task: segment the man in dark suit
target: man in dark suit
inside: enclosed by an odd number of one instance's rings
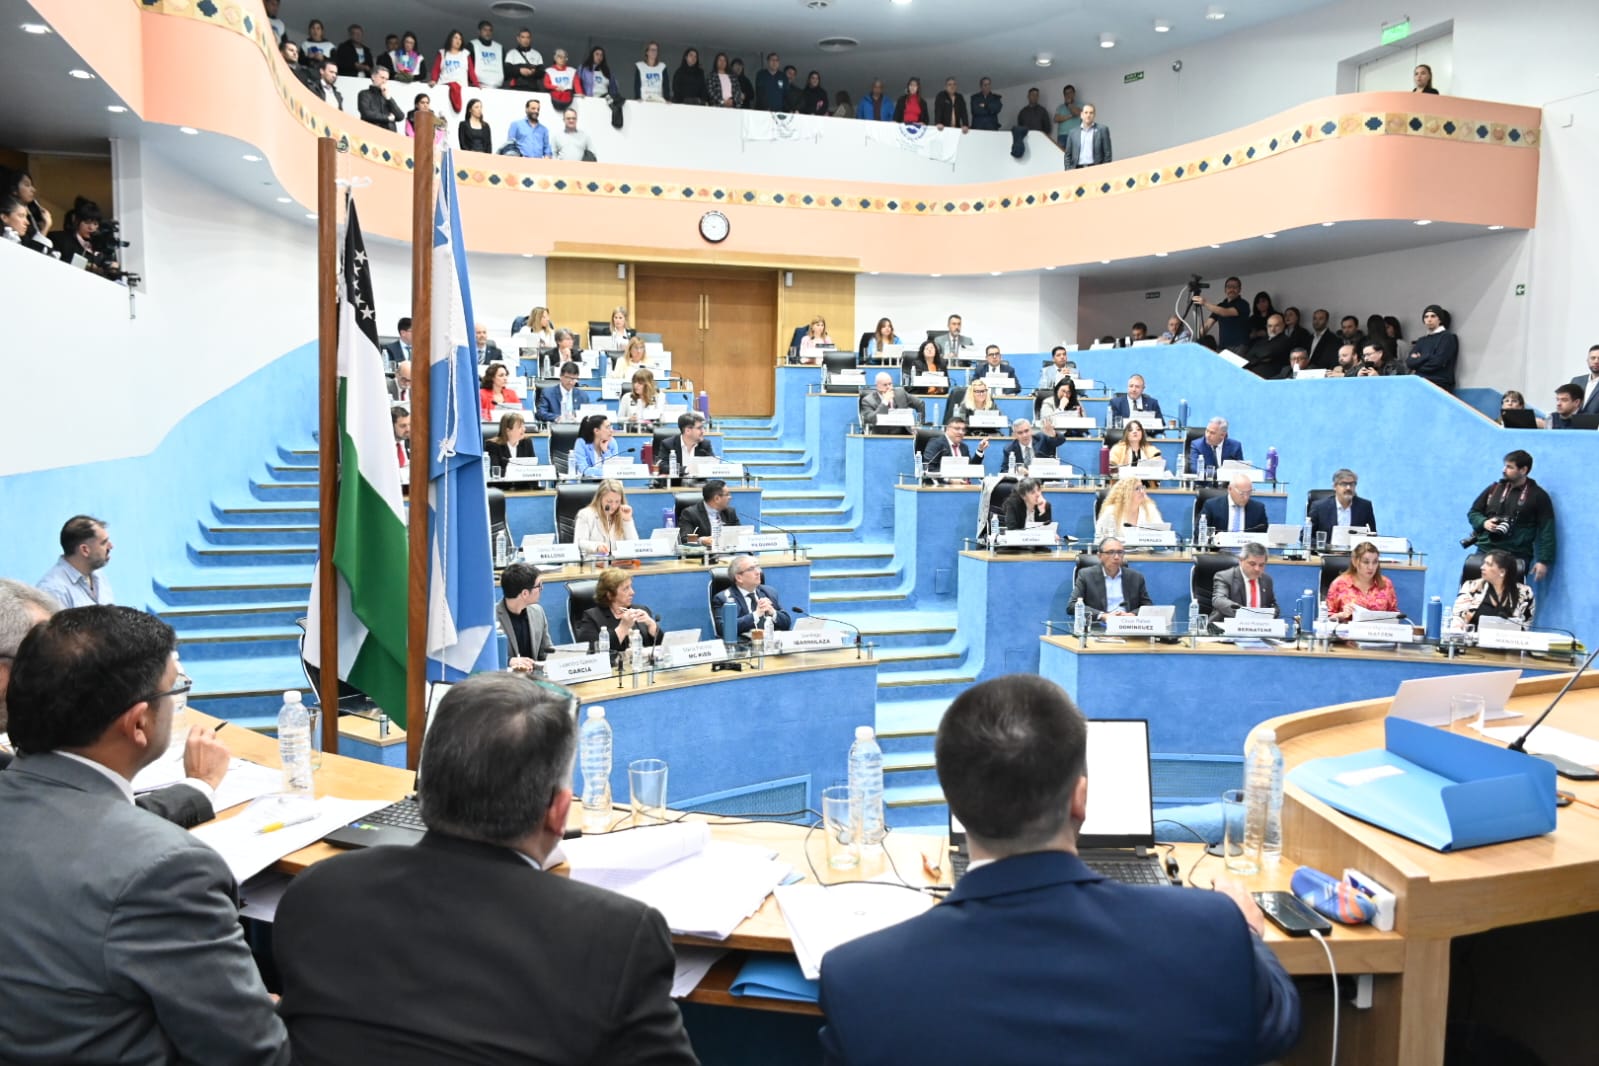
[[[1069,170],[1112,162],[1113,158],[1110,132],[1107,127],[1095,123],[1096,111],[1094,104],[1083,104],[1081,111],[1081,125],[1079,129],[1068,132],[1064,144],[1064,169]]]
[[[874,388],[862,394],[859,405],[860,424],[869,431],[875,431],[878,414],[888,410],[909,409],[915,411],[915,423],[921,423],[926,415],[923,400],[909,395],[904,388],[894,386],[891,375],[880,371],[874,378]],[[914,433],[914,429],[905,427],[886,427],[882,432]]]
[[[397,326],[398,339],[383,346],[382,350],[390,367],[397,367],[402,361],[409,362],[412,357],[412,319],[407,316],[399,319]]]
[[[724,480],[710,479],[702,487],[702,501],[685,508],[680,519],[680,540],[686,544],[697,544],[709,547],[714,545],[716,536],[724,526],[737,526],[741,524],[736,510],[731,504],[731,493]]]
[[[1289,366],[1289,355],[1292,346],[1284,331],[1284,321],[1281,314],[1269,315],[1266,323],[1267,335],[1255,341],[1246,352],[1244,369],[1266,379],[1278,378]]]
[[[576,387],[581,371],[580,364],[569,360],[560,367],[559,383],[540,389],[536,405],[536,415],[542,422],[576,421],[578,408],[590,401],[587,392]]]
[[[379,66],[372,71],[370,87],[358,92],[358,110],[363,121],[391,131],[396,131],[398,122],[404,122],[404,113],[388,93],[389,70],[385,67]]]
[[[336,87],[336,81],[339,73],[337,62],[331,59],[326,59],[318,65],[321,77],[315,88],[315,92],[326,102],[337,108],[342,110],[342,96]]]
[[[713,605],[716,619],[720,622],[722,608],[731,601],[737,608],[736,636],[741,638],[747,635],[751,629],[764,624],[767,618],[771,618],[774,630],[787,631],[792,628],[792,620],[788,612],[781,608],[776,590],[764,584],[762,571],[756,558],[750,555],[739,555],[728,563],[727,576],[733,587],[719,591]]]
[[[546,615],[539,603],[542,589],[542,578],[536,567],[523,563],[514,563],[504,568],[501,578],[502,599],[495,605],[496,621],[508,642],[508,669],[530,673],[554,652]]]
[[[1240,608],[1269,609],[1275,611],[1279,605],[1275,599],[1272,578],[1266,571],[1267,552],[1264,545],[1250,541],[1242,547],[1238,566],[1217,573],[1213,579],[1212,602],[1212,617],[1217,619],[1234,617]]]
[[[984,361],[976,365],[971,375],[971,382],[983,379],[991,374],[1008,376],[1012,381],[1007,391],[1015,389],[1019,383],[1014,367],[1002,358],[1001,350],[998,345],[991,344],[986,347]]]
[[[1201,514],[1209,523],[1211,530],[1218,532],[1266,532],[1269,523],[1264,504],[1252,499],[1252,482],[1247,474],[1240,473],[1232,477],[1226,494],[1209,498],[1201,509]]]
[[[1310,367],[1320,369],[1331,369],[1337,362],[1338,349],[1345,343],[1340,334],[1330,328],[1330,313],[1325,309],[1317,309],[1312,313],[1311,328],[1311,338],[1307,346],[1310,353]]]
[[[1209,468],[1219,468],[1221,463],[1229,460],[1243,462],[1244,458],[1241,444],[1228,436],[1228,423],[1225,418],[1214,417],[1207,424],[1204,435],[1195,439],[1190,446],[1190,469],[1201,472]]]
[[[706,439],[707,425],[704,415],[699,412],[690,410],[680,415],[677,421],[679,435],[664,442],[654,458],[656,472],[664,475],[669,474],[674,457],[680,474],[687,472],[687,460],[691,458],[717,458],[711,445]],[[668,485],[698,485],[700,481],[680,476],[674,481],[670,480],[657,482],[657,486]]]
[[[642,903],[542,869],[567,826],[577,728],[574,698],[504,673],[485,673],[455,684],[433,714],[418,780],[421,813],[428,830],[416,846],[364,848],[320,862],[294,879],[277,910],[272,943],[282,979],[281,1009],[299,1066],[368,1062],[412,1066],[470,1057],[483,1061],[691,1064],[697,1062],[670,993],[675,960],[667,926],[658,912]],[[422,974],[448,974],[443,982],[418,979]]]
[[[966,425],[965,417],[957,414],[946,423],[943,433],[933,438],[927,445],[923,453],[924,468],[930,475],[939,472],[946,455],[964,459],[973,459],[973,455],[964,444]],[[978,445],[975,457],[979,460],[985,454],[989,441],[986,436]]]
[[[962,349],[974,347],[974,341],[962,333],[963,323],[962,316],[955,314],[948,316],[946,331],[929,338],[935,340],[939,353],[950,358],[958,358]]]
[[[1584,399],[1579,413],[1588,414],[1599,414],[1599,343],[1588,349],[1586,360],[1589,372],[1573,378],[1570,383],[1583,391]]]
[[[1035,458],[1055,458],[1061,442],[1061,437],[1045,434],[1036,434],[1029,419],[1019,418],[1012,423],[1012,441],[1006,448],[1002,458],[1002,469],[1008,472],[1013,470],[1017,474],[1025,477]]]
[[[1371,502],[1357,495],[1358,475],[1346,468],[1337,470],[1333,477],[1333,495],[1320,500],[1310,508],[1309,515],[1312,525],[1312,533],[1325,533],[1329,543],[1335,526],[1363,526],[1375,534],[1377,527]]]
[[[391,400],[400,403],[409,403],[412,383],[412,363],[408,360],[403,360],[395,364],[395,372],[393,377],[387,380],[387,386],[389,394]]]
[[[1111,398],[1108,411],[1112,417],[1119,417],[1126,421],[1130,419],[1139,419],[1146,433],[1156,433],[1164,424],[1161,409],[1157,399],[1145,393],[1145,379],[1139,374],[1133,374],[1128,379],[1126,395]]]
[[[1077,858],[1077,841],[1094,786],[1085,776],[1087,725],[1062,688],[1034,674],[999,677],[968,689],[953,702],[939,724],[935,749],[938,775],[951,812],[965,827],[972,866],[943,903],[913,918],[830,950],[821,976],[822,1042],[827,1063],[944,1063],[1019,1062],[1240,1064],[1271,1060],[1292,1047],[1299,1034],[1299,999],[1294,985],[1261,937],[1262,915],[1242,886],[1223,874],[1214,892],[1153,889],[1106,880]],[[1156,1002],[1166,1019],[1159,1026],[1141,1023]]]
[[[488,337],[487,326],[479,322],[474,322],[477,360],[482,366],[494,362],[505,362],[502,350]]]
[[[1098,551],[1099,565],[1083,567],[1077,570],[1066,616],[1073,618],[1077,602],[1083,602],[1089,610],[1090,619],[1105,615],[1136,614],[1139,608],[1153,605],[1143,578],[1137,571],[1123,565],[1125,550],[1122,540],[1110,537],[1101,541]]]
[[[62,610],[27,633],[11,665],[8,706],[10,737],[24,753],[0,774],[0,886],[0,987],[8,991],[0,1020],[0,1046],[10,1063],[201,1063],[280,1064],[290,1060],[287,1039],[240,928],[235,883],[221,854],[185,830],[134,806],[132,778],[167,752],[174,710],[187,691],[174,656],[173,629],[152,615],[125,607],[91,606]]]
[[[135,805],[181,827],[189,828],[214,818],[213,798],[229,767],[230,755],[213,730],[197,726],[189,731],[182,756],[185,779],[180,783],[137,795]],[[0,733],[5,733],[7,722],[6,688],[9,682],[12,663],[26,634],[59,612],[60,606],[51,595],[21,582],[0,578]],[[13,761],[12,754],[0,746],[0,771]]]

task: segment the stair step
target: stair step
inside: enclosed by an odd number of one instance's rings
[[[228,560],[246,556],[283,556],[316,555],[316,546],[262,546],[200,548],[190,548],[194,555],[204,557],[209,561],[227,562]]]
[[[811,526],[801,528],[796,528],[795,533],[800,536],[810,533],[855,533],[855,526]]]
[[[890,688],[910,688],[939,685],[970,685],[976,682],[976,676],[955,673],[945,670],[901,673],[879,678],[878,685],[879,689]]]
[[[318,465],[297,465],[270,465],[268,469],[275,481],[297,483],[319,482],[320,470]]]
[[[221,505],[213,504],[213,511],[219,519],[230,524],[267,526],[304,523],[308,520],[314,523],[319,516],[319,507],[315,504],[296,505],[291,503],[277,504],[255,504]]]
[[[965,657],[963,651],[942,650],[936,648],[895,648],[878,650],[876,657],[880,662],[891,663],[910,663],[943,660],[960,660]]]
[[[295,620],[307,616],[308,604],[304,599],[298,602],[281,600],[274,602],[238,604],[226,603],[164,608],[154,613],[175,628],[181,641],[192,633],[221,632],[249,633],[264,629],[293,628],[297,637],[298,631]]]
[[[773,474],[763,473],[758,476],[762,482],[781,481],[807,481],[811,479],[809,474]]]
[[[802,467],[808,465],[808,460],[802,459],[797,460],[765,460],[746,462],[745,466],[772,467]]]
[[[896,593],[863,591],[857,592],[819,593],[811,595],[812,603],[818,603],[873,602],[908,599],[908,593]]]
[[[812,573],[811,578],[812,582],[821,581],[864,579],[893,579],[899,577],[899,571],[892,569],[880,570],[831,570]]]
[[[936,762],[933,752],[931,750],[924,752],[905,752],[883,753],[883,769],[885,773],[901,773],[936,769]]]
[[[895,787],[884,787],[884,807],[899,808],[921,806],[942,806],[946,803],[940,786],[935,784]]]
[[[949,700],[941,699],[909,698],[885,700],[880,692],[876,712],[876,725],[878,738],[888,741],[904,740],[916,745],[930,743],[936,732],[938,723],[949,706]]]
[[[780,490],[763,493],[763,500],[832,500],[843,501],[846,493],[838,491],[819,489],[817,490]]]

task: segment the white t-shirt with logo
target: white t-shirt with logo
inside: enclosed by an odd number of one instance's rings
[[[652,67],[638,60],[635,64],[638,72],[641,100],[647,102],[664,102],[667,67],[664,63],[658,63]]]
[[[504,82],[503,62],[505,53],[498,41],[486,44],[480,39],[475,37],[470,44],[474,55],[475,72],[481,85],[487,88],[500,88]]]

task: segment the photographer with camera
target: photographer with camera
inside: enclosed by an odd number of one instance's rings
[[[115,227],[110,227],[102,234],[103,217],[99,206],[94,202],[78,196],[72,209],[66,217],[65,228],[50,235],[50,240],[63,261],[103,276],[114,277],[120,272],[114,249],[122,243],[114,238]]]
[[[1534,458],[1525,450],[1513,450],[1504,457],[1503,478],[1484,490],[1471,506],[1468,517],[1474,533],[1461,541],[1462,548],[1475,545],[1481,553],[1500,548],[1527,563],[1533,580],[1543,580],[1554,562],[1556,553],[1555,515],[1551,497],[1529,476]]]

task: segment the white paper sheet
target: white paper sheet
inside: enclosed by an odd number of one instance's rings
[[[1524,749],[1529,753],[1557,755],[1574,762],[1591,767],[1599,768],[1599,741],[1544,724],[1537,727],[1528,738]],[[1516,739],[1526,728],[1525,724],[1510,726],[1491,726],[1478,729],[1482,735],[1508,744]]]
[[[834,947],[906,920],[926,911],[933,903],[932,896],[889,883],[857,882],[830,886],[799,884],[780,886],[775,892],[803,974],[807,979],[818,980],[824,955]]]
[[[684,998],[693,992],[718,960],[727,953],[724,949],[680,945],[675,947],[676,961],[671,996],[675,998]]]
[[[191,832],[223,856],[237,882],[241,883],[271,866],[280,859],[315,842],[352,821],[388,805],[389,800],[360,800],[325,797],[316,801],[297,801],[317,814],[311,821],[288,826],[270,833],[258,832],[263,826],[282,819],[270,803],[262,803],[229,819],[200,826]]]

